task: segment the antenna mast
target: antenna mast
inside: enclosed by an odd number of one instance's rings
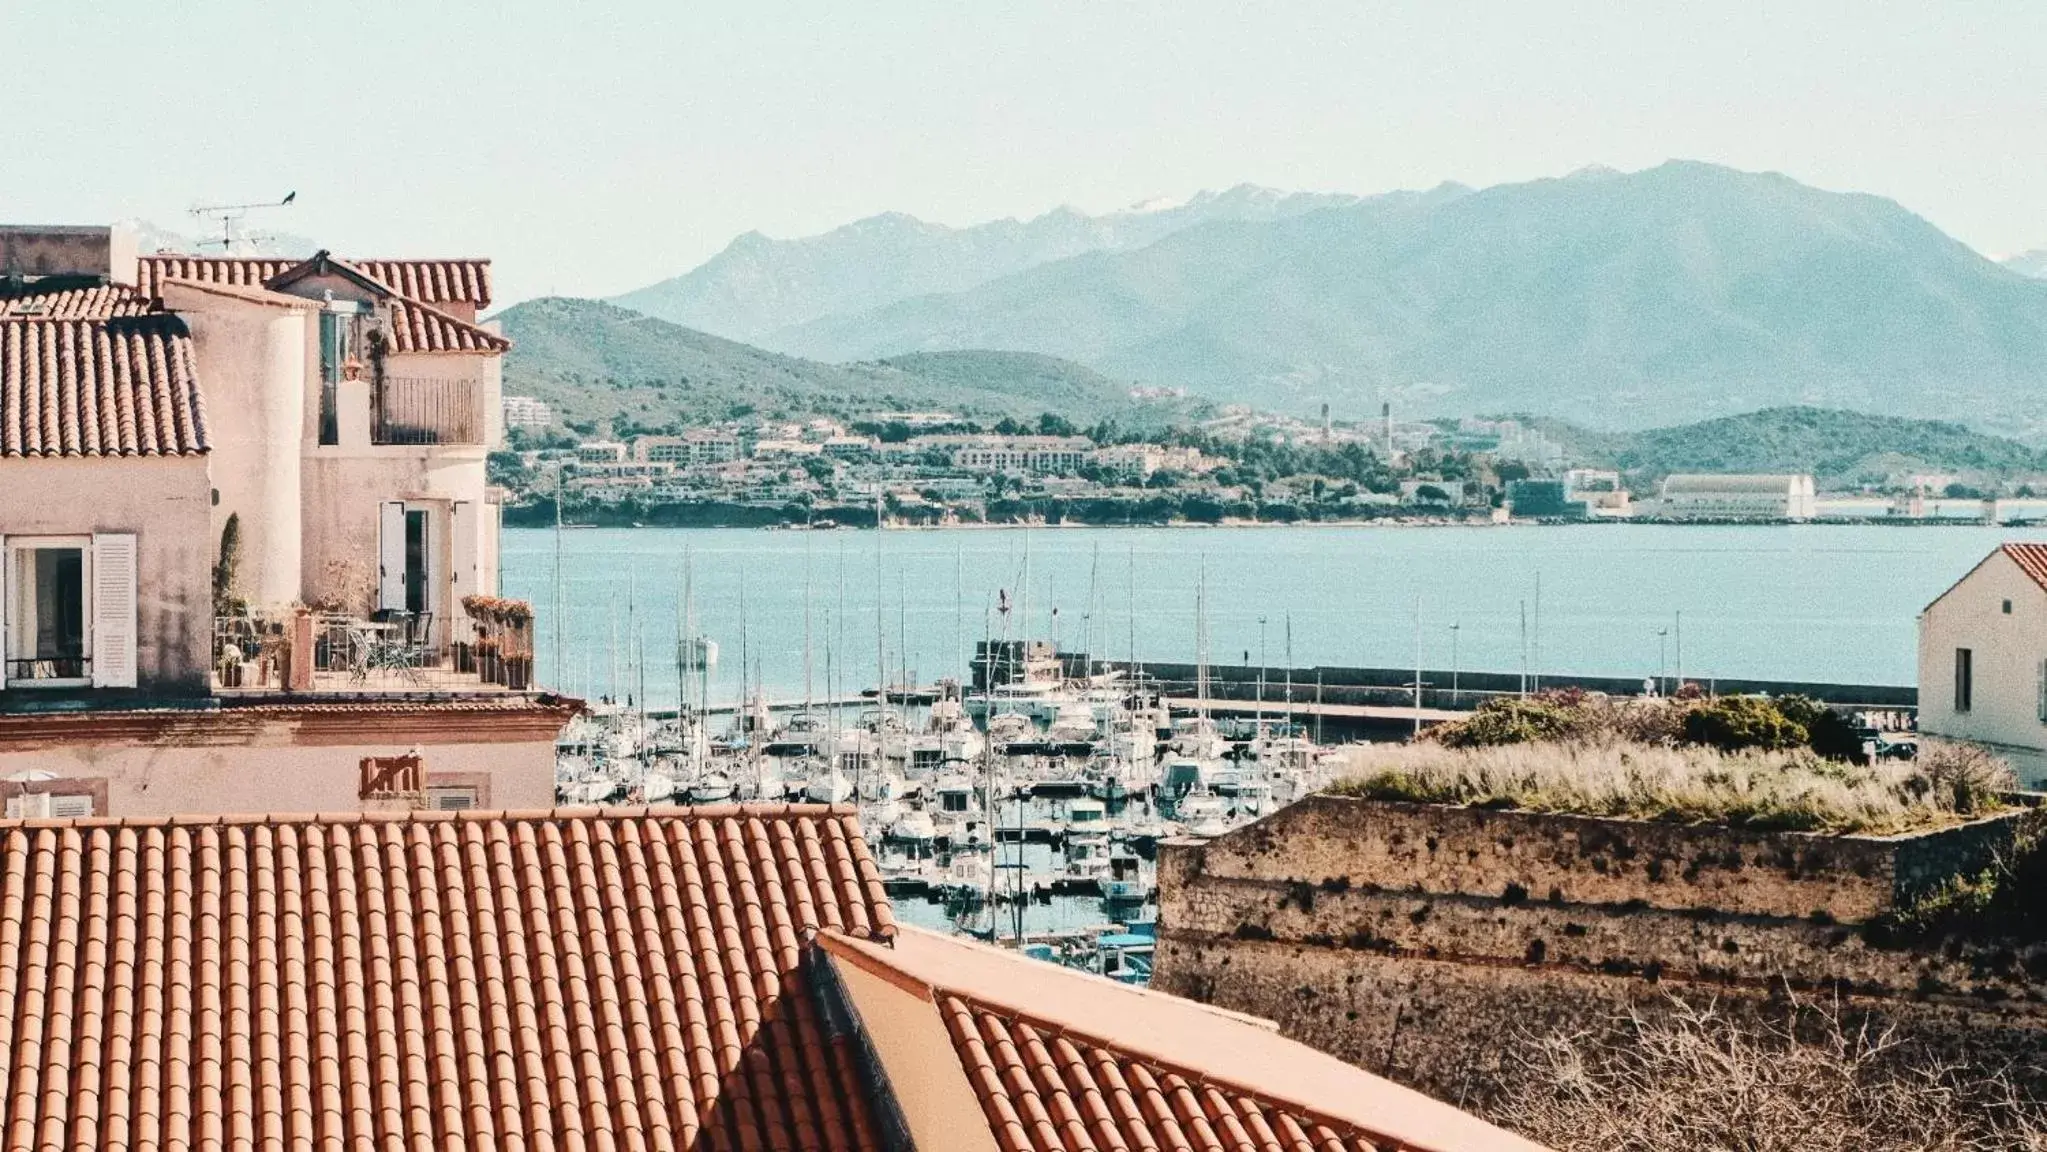
[[[188,211],[196,219],[219,220],[220,239],[207,239],[197,242],[200,248],[219,246],[224,255],[233,255],[237,244],[250,245],[265,237],[251,237],[245,233],[238,234],[241,221],[251,212],[289,207],[296,201],[296,190],[287,193],[280,201],[196,206]]]

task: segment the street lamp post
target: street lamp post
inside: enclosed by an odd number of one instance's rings
[[[1657,680],[1659,696],[1668,695],[1667,674],[1667,655],[1669,630],[1665,628],[1658,628],[1657,634],[1659,641],[1659,658]]]

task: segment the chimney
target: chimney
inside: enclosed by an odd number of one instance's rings
[[[134,285],[137,272],[137,239],[134,231],[124,226],[0,225],[0,276],[21,279],[62,276],[99,278],[112,283]]]
[[[1390,401],[1382,401],[1382,417],[1383,435],[1386,453],[1390,457],[1393,453],[1393,420],[1391,414]]]

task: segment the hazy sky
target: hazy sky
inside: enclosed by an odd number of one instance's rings
[[[1595,162],[1630,170],[1678,156],[1783,172],[1822,187],[1887,194],[1990,255],[2047,244],[2047,3],[1800,3],[1746,4],[1365,2],[1164,0],[565,3],[66,3],[0,4],[0,222],[96,222],[134,216],[189,232],[189,206],[300,193],[297,205],[262,222],[356,255],[491,254],[504,296],[616,293],[688,269],[746,229],[800,236],[887,209],[954,224],[1038,212],[1065,202],[1093,211],[1240,182],[1365,193],[1455,180],[1480,185],[1554,175]]]

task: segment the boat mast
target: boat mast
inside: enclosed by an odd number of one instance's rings
[[[813,706],[812,649],[812,534],[805,532],[804,570],[804,707],[807,714]]]
[[[563,474],[566,468],[558,466],[556,471],[557,489],[554,501],[553,565],[551,594],[552,656],[551,673],[557,685],[566,684],[568,679],[564,658],[565,613],[563,593],[562,558],[563,554],[562,537],[563,522],[562,511]]]

